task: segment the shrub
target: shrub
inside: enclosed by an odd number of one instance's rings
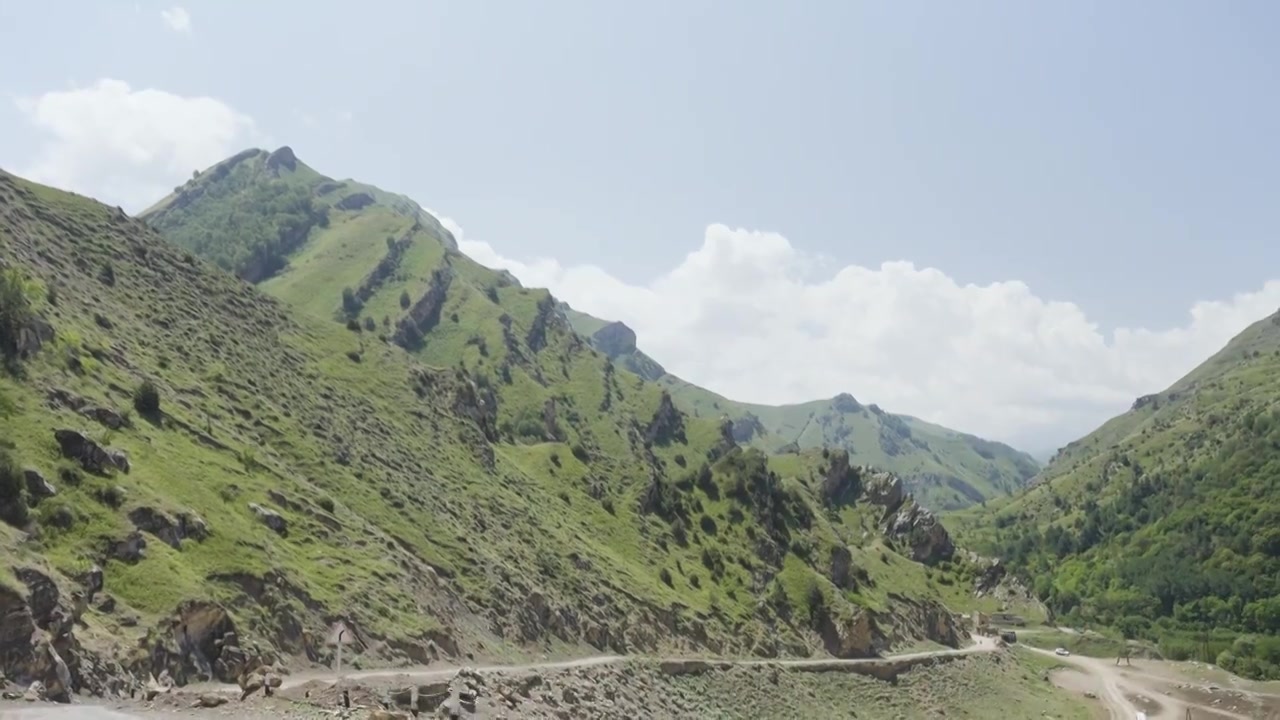
[[[349,287],[342,290],[342,305],[345,312],[350,316],[358,315],[364,305],[356,296],[353,290]]]
[[[18,527],[25,525],[29,519],[28,507],[25,498],[25,479],[22,471],[8,448],[0,447],[0,520]]]
[[[670,587],[673,587],[673,579],[670,571],[666,568],[662,568],[660,572],[660,578],[663,583]]]
[[[399,303],[402,309],[408,309],[411,304],[411,298],[407,290],[403,290],[399,298]]]
[[[335,512],[335,503],[330,497],[322,497],[316,502],[322,509],[331,514]]]
[[[116,281],[113,265],[109,262],[105,262],[101,267],[98,276],[99,280],[103,283],[109,286],[114,286]]]
[[[133,401],[135,409],[142,415],[153,415],[159,413],[161,404],[160,394],[156,385],[150,380],[143,380],[134,391]]]
[[[365,317],[363,322],[363,326],[364,330],[371,332],[375,331],[377,327],[376,321],[371,317]]]

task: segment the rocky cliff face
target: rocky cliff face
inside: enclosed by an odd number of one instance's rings
[[[954,555],[955,547],[950,535],[936,515],[922,506],[906,492],[903,482],[896,476],[886,473],[874,473],[868,480],[866,486],[866,496],[869,501],[884,508],[881,524],[884,535],[897,545],[904,548],[913,560],[931,565],[949,559]]]

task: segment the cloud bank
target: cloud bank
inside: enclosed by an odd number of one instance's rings
[[[504,256],[486,242],[468,239],[457,223],[444,218],[466,254],[488,266],[509,270],[528,285],[545,287],[577,309],[603,318],[623,320],[637,332],[640,346],[675,375],[738,400],[772,404],[799,402],[847,392],[887,409],[1031,449],[1053,448],[1087,433],[1113,415],[1126,410],[1137,396],[1163,389],[1225,345],[1237,332],[1280,308],[1280,279],[1227,300],[1198,302],[1191,307],[1184,326],[1162,330],[1123,328],[1106,335],[1074,303],[1043,300],[1021,281],[963,286],[940,270],[898,260],[875,267],[839,266],[795,248],[783,235],[714,225],[707,227],[700,246],[663,275],[643,285],[627,284],[596,265],[565,266],[552,259],[519,260]]]
[[[134,89],[120,80],[102,79],[92,85],[17,99],[17,106],[30,124],[43,136],[31,163],[17,172],[34,180],[80,192],[134,211],[144,209],[190,177],[192,173],[264,140],[250,117],[211,97],[184,97],[155,89]]]

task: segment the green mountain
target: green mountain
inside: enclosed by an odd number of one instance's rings
[[[547,291],[527,289],[461,255],[436,221],[404,198],[322,177],[284,150],[244,152],[194,177],[139,221],[91,200],[0,173],[0,439],[0,674],[61,685],[63,660],[75,688],[96,693],[121,677],[167,670],[181,682],[205,674],[228,680],[258,662],[329,662],[335,622],[352,630],[349,663],[594,651],[643,652],[666,648],[719,653],[860,655],[923,638],[955,645],[960,635],[947,611],[972,605],[973,580],[985,569],[960,558],[940,522],[908,496],[895,478],[851,467],[846,453],[816,450],[776,457],[733,443],[731,424],[682,413],[662,386],[617,366],[574,332]]]
[[[636,334],[623,323],[604,321],[564,306],[573,327],[616,363],[667,388],[679,408],[697,417],[726,417],[732,421],[735,441],[771,453],[787,453],[823,447],[844,448],[858,463],[885,469],[900,475],[923,504],[938,511],[960,509],[1008,494],[1022,487],[1040,468],[1035,459],[1004,444],[983,439],[906,416],[888,413],[874,404],[862,405],[849,394],[798,404],[774,406],[736,402],[674,376],[636,347]]]
[[[1131,637],[1149,637],[1175,657],[1193,655],[1247,675],[1280,678],[1280,553],[1280,351],[1280,317],[1278,313],[1247,328],[1218,353],[1164,391],[1138,398],[1126,413],[1108,421],[1095,432],[1061,449],[1027,492],[957,518],[970,542],[1001,554],[1034,580],[1035,590],[1055,612],[1074,620],[1115,626]]]

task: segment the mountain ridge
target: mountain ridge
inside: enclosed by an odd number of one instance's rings
[[[772,454],[784,450],[841,447],[853,453],[856,462],[891,470],[902,476],[922,502],[937,510],[953,510],[1016,491],[1040,466],[1032,457],[1005,445],[870,406],[862,407],[846,393],[831,399],[779,406],[736,402],[670,375],[661,364],[638,348],[635,333],[623,323],[596,318],[557,300],[556,308],[584,339],[619,365],[644,379],[664,384],[683,411],[710,417],[726,415],[743,429],[756,426],[759,430],[740,440]],[[203,217],[181,217],[191,198],[201,198],[206,184],[231,182],[238,167],[247,180],[267,175],[313,189],[317,206],[338,209],[351,238],[335,244],[284,242],[276,260],[264,263],[273,270],[266,278],[255,272],[247,275],[273,294],[297,300],[311,313],[345,317],[332,299],[341,287],[350,288],[355,299],[342,303],[352,308],[371,299],[361,293],[372,269],[392,255],[359,239],[385,231],[388,243],[409,240],[416,232],[444,243],[447,253],[457,252],[457,244],[437,220],[410,199],[352,181],[335,182],[303,164],[288,147],[273,152],[246,150],[200,173],[140,216],[178,243],[200,253],[203,246],[197,236],[210,221]],[[406,293],[417,298],[431,285],[431,270],[441,258],[425,257],[417,260],[393,258],[398,264],[387,272],[405,275]],[[399,313],[389,295],[384,294],[359,312],[388,321]],[[524,288],[511,273],[484,268],[495,275],[485,281],[493,287]],[[235,264],[215,257],[225,269]],[[427,228],[406,226],[410,219]],[[272,160],[283,155],[288,162]],[[312,292],[318,286],[329,292]]]

